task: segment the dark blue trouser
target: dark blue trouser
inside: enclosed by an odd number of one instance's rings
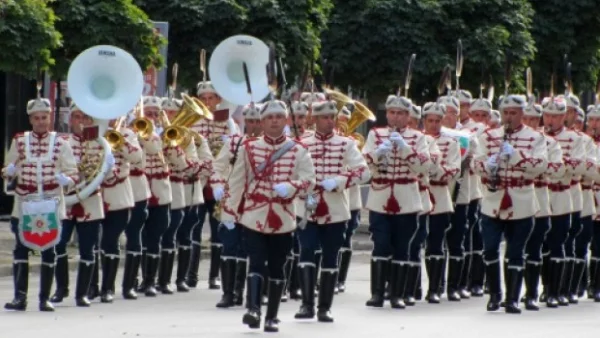
[[[168,228],[170,215],[169,210],[169,205],[164,205],[160,206],[148,207],[148,214],[149,214],[142,232],[143,244],[147,254],[159,256],[160,252],[160,247],[162,235],[166,230]]]
[[[466,235],[465,234],[464,247],[467,254],[481,253],[483,250],[483,244],[479,222],[479,214],[480,200],[478,199],[470,202],[467,213],[468,229]]]
[[[348,221],[346,227],[345,239],[342,247],[344,248],[351,249],[352,247],[352,238],[358,227],[360,223],[360,210],[351,210],[350,213],[351,213],[351,217]]]
[[[429,219],[429,214],[423,214],[418,216],[418,226],[417,233],[413,241],[411,242],[409,256],[409,261],[420,264],[421,260],[420,253],[423,246],[426,240],[428,235]]]
[[[561,260],[565,258],[565,244],[569,231],[571,224],[571,214],[563,214],[565,215],[551,216],[551,228],[546,237],[546,248],[549,253],[550,258],[554,260]]]
[[[469,227],[467,216],[468,214],[468,204],[455,205],[455,210],[453,214],[451,214],[451,222],[446,234],[446,242],[449,258],[461,259],[464,258],[465,248],[464,249],[465,236]]]
[[[593,233],[591,247],[591,255],[594,259],[599,260],[600,260],[600,221],[593,221]]]
[[[117,257],[120,255],[119,238],[127,226],[130,215],[130,209],[124,209],[120,210],[110,211],[106,212],[104,220],[102,222],[102,235],[100,241],[100,250],[106,255],[116,255]]]
[[[487,265],[500,261],[500,245],[504,234],[506,242],[505,262],[507,259],[509,268],[522,269],[524,265],[525,248],[533,227],[534,219],[533,217],[516,220],[501,220],[483,215],[481,217],[481,226],[484,245],[484,259]]]
[[[565,251],[565,256],[571,259],[575,258],[575,242],[576,238],[582,229],[581,212],[575,212],[571,214],[571,225],[568,232],[567,238],[564,245]]]
[[[176,249],[176,237],[178,230],[182,223],[185,215],[185,207],[180,209],[170,210],[170,219],[169,224],[167,228],[164,232],[162,236],[161,241],[162,250],[168,250],[170,251]]]
[[[19,219],[12,217],[10,221],[11,230],[15,236],[15,246],[13,250],[13,259],[15,263],[22,262],[27,262],[29,258],[29,253],[31,250],[23,245],[18,234],[18,227]],[[55,247],[52,247],[41,252],[42,263],[53,265],[55,262],[56,255],[55,252]]]
[[[284,268],[288,255],[292,247],[292,233],[278,234],[267,234],[259,232],[246,228],[244,232],[246,243],[246,248],[250,260],[249,267],[249,274],[261,275],[265,281],[267,277],[274,280],[279,280],[283,281],[285,279]],[[266,264],[269,276],[264,276]]]
[[[439,259],[444,259],[444,241],[447,230],[450,226],[451,213],[440,213],[442,214],[429,215],[429,221],[426,240],[426,249],[425,253],[426,257],[435,257]]]
[[[68,243],[71,239],[74,229],[77,233],[80,260],[85,262],[92,263],[95,261],[94,248],[98,243],[100,227],[100,220],[85,222],[77,222],[73,220],[63,220],[63,225],[60,242],[56,245],[56,254],[58,257],[67,255],[66,248]]]
[[[205,220],[208,214],[210,227],[211,236],[210,240],[212,245],[220,246],[218,231],[220,221],[213,217],[215,204],[216,204],[215,200],[210,200],[199,206],[199,226],[196,226],[193,231],[192,240],[199,243],[201,242],[201,238],[202,228],[204,224]]]
[[[534,219],[534,223],[533,230],[527,243],[526,248],[526,256],[527,262],[534,264],[538,264],[542,262],[542,246],[551,227],[550,222],[550,217],[549,216],[545,217],[539,217]]]
[[[587,261],[590,244],[592,240],[593,232],[593,223],[592,216],[581,217],[582,228],[575,240],[575,256],[577,259]]]
[[[247,258],[246,249],[245,251],[244,234],[245,228],[240,224],[236,224],[234,229],[229,230],[223,224],[219,228],[219,233],[220,241],[223,245],[223,249],[221,255],[221,259],[243,259]]]
[[[185,215],[183,219],[182,223],[176,234],[176,239],[178,246],[187,248],[192,246],[192,235],[193,229],[198,226],[198,213],[199,205],[194,205],[185,208]]]
[[[147,200],[146,200],[136,202],[132,210],[130,219],[128,224],[125,230],[126,240],[126,251],[132,253],[140,253],[142,250],[142,230],[148,216]]]
[[[322,249],[321,266],[324,269],[337,269],[338,265],[338,259],[339,251],[343,244],[346,231],[346,222],[342,222],[327,224],[319,224],[309,221],[304,229],[298,229],[297,233],[300,241],[300,253],[299,264],[315,264],[315,251],[320,248]]]
[[[372,253],[372,258],[388,259],[392,256],[392,260],[400,262],[408,262],[410,247],[412,242],[416,236],[418,228],[418,217],[417,213],[397,215],[392,215],[369,211],[369,229],[374,246]]]

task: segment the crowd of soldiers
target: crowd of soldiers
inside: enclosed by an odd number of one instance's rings
[[[42,251],[39,309],[48,312],[70,295],[67,245],[76,229],[79,252],[79,262],[74,295],[77,306],[88,307],[95,298],[106,304],[114,301],[116,279],[121,257],[119,238],[124,233],[127,240],[121,292],[124,299],[188,291],[198,286],[202,228],[207,219],[210,226],[210,265],[207,287],[222,290],[219,308],[247,305],[242,323],[258,329],[264,316],[264,331],[279,331],[278,304],[290,298],[302,300],[294,318],[333,322],[332,307],[334,295],[344,291],[352,254],[351,237],[358,226],[362,204],[360,185],[368,184],[369,229],[374,246],[371,259],[371,297],[365,305],[381,308],[388,299],[392,308],[403,309],[424,298],[428,303],[440,303],[444,292],[450,302],[489,294],[488,312],[504,307],[506,313],[520,313],[519,302],[524,301],[526,310],[538,310],[538,299],[553,307],[575,304],[588,287],[589,297],[600,302],[600,224],[596,220],[600,106],[591,106],[587,113],[587,134],[581,130],[585,115],[573,93],[544,99],[540,106],[522,95],[501,96],[497,112],[487,98],[474,99],[468,91],[457,90],[419,107],[406,97],[391,94],[385,103],[387,125],[371,129],[364,145],[336,127],[352,118],[353,105],[341,107],[324,93],[300,92],[290,104],[274,99],[243,108],[244,133],[225,110],[218,109],[222,99],[208,80],[198,84],[196,95],[214,115],[193,125],[193,141],[183,145],[165,142],[161,134],[182,107],[182,101],[173,98],[143,97],[143,116],[153,123],[150,132],[135,129],[136,114],[110,122],[124,137],[124,143],[109,156],[110,170],[98,190],[78,203],[61,209],[62,231],[58,246]],[[33,131],[14,136],[2,173],[5,180],[16,179],[16,199],[10,226],[18,234],[21,201],[42,186],[45,193],[69,194],[80,180],[78,163],[103,151],[98,142],[81,133],[95,121],[73,103],[70,108],[70,135],[50,132],[51,106],[47,99],[37,98],[26,105]],[[10,310],[26,310],[30,251],[17,234],[14,255],[15,299],[4,306]],[[426,273],[429,281],[426,293],[421,290],[421,275]],[[506,241],[505,257],[500,258],[500,243]],[[524,279],[524,299],[519,299]]]

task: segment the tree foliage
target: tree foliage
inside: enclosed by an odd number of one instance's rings
[[[557,76],[556,89],[563,91],[564,67],[563,56],[568,53],[568,59],[572,64],[574,86],[576,90],[594,89],[600,67],[600,18],[598,14],[600,10],[600,2],[593,0],[564,1],[558,0],[547,0],[543,1],[531,1],[535,14],[533,21],[532,33],[534,37],[538,51],[533,67],[534,79],[534,86],[542,91],[548,91],[551,75],[554,70]]]
[[[315,60],[320,50],[320,35],[325,26],[331,4],[331,0],[225,0],[221,1],[203,0],[177,0],[166,2],[159,0],[137,0],[137,4],[148,13],[153,20],[169,22],[169,63],[178,62],[180,69],[178,79],[183,87],[192,88],[202,77],[199,67],[199,50],[207,49],[207,63],[210,58],[210,54],[221,41],[235,34],[246,34],[254,36],[266,42],[271,41],[275,43],[279,55],[283,57],[290,71],[289,77],[298,72],[306,62]]]
[[[0,3],[0,70],[20,74],[33,79],[37,77],[38,71],[45,70],[54,64],[54,60],[51,55],[51,50],[59,46],[61,35],[54,27],[55,19],[54,13],[48,8],[46,0],[5,0]]]
[[[53,51],[53,55],[57,62],[51,70],[54,79],[63,79],[66,75],[71,62],[80,53],[90,47],[101,44],[113,45],[124,49],[132,54],[144,70],[151,66],[161,66],[163,62],[159,49],[164,41],[155,31],[152,23],[146,14],[129,0],[62,0],[53,2],[52,6],[56,14],[61,19],[56,23],[56,27],[63,35],[63,46]]]
[[[527,1],[523,0],[498,1],[492,0],[384,0],[374,1],[337,1],[334,9],[328,30],[324,33],[324,55],[335,62],[337,83],[343,87],[348,85],[381,93],[395,91],[403,82],[408,59],[412,53],[417,54],[410,95],[420,101],[438,96],[435,87],[444,65],[455,63],[457,40],[462,39],[465,59],[460,88],[470,89],[477,95],[482,72],[493,75],[498,85],[501,81],[506,51],[510,51],[516,85],[522,85],[520,74],[528,62],[533,58],[535,50],[529,30],[533,13]]]

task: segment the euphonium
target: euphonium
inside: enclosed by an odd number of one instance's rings
[[[199,100],[182,93],[183,103],[181,108],[169,126],[165,127],[163,135],[163,139],[167,142],[174,142],[184,148],[188,146],[194,136],[194,135],[189,132],[189,128],[201,119],[213,120],[213,116],[209,109]]]
[[[375,121],[377,117],[365,105],[358,101],[354,100],[338,91],[329,89],[325,89],[325,93],[329,96],[329,98],[336,101],[338,111],[349,104],[351,104],[354,108],[351,113],[350,119],[346,122],[339,122],[337,126],[341,134],[348,137],[353,137],[357,142],[360,149],[364,146],[365,140],[363,135],[355,131],[359,126],[368,120]]]

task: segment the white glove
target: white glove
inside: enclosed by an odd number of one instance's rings
[[[5,174],[10,177],[14,176],[16,173],[17,169],[14,163],[10,163],[6,166],[5,170]]]
[[[290,192],[289,185],[286,183],[278,183],[273,186],[273,189],[280,197],[285,198],[289,196]]]
[[[213,196],[217,202],[222,200],[222,199],[224,196],[224,188],[221,186],[217,186],[213,188]]]
[[[394,133],[391,133],[389,138],[391,142],[397,146],[398,148],[402,149],[408,145],[401,135],[397,132],[392,132]]]
[[[386,140],[378,146],[375,152],[377,157],[380,157],[385,155],[390,152],[393,148],[393,146],[390,140]]]
[[[114,155],[111,153],[104,155],[106,156],[105,161],[106,159],[107,163],[111,168],[114,167],[114,166],[116,162]]]
[[[510,157],[514,154],[515,150],[513,146],[509,143],[505,141],[502,145],[501,152],[509,157]]]
[[[486,163],[486,167],[490,170],[492,170],[498,167],[498,154],[493,154],[495,155],[490,156],[487,161]]]
[[[67,186],[72,183],[74,183],[73,180],[62,173],[58,174],[55,177],[59,185],[63,187]]]
[[[227,143],[227,142],[229,139],[229,135],[223,135],[222,134],[221,139],[223,143]]]
[[[155,133],[159,135],[163,135],[162,134],[164,130],[164,128],[162,127],[156,127],[155,129]]]
[[[220,224],[225,227],[225,228],[229,230],[233,230],[235,227],[235,223],[232,221],[225,221]]]
[[[337,186],[337,184],[336,180],[332,178],[327,178],[329,179],[325,179],[319,183],[319,185],[329,192],[333,191]]]

